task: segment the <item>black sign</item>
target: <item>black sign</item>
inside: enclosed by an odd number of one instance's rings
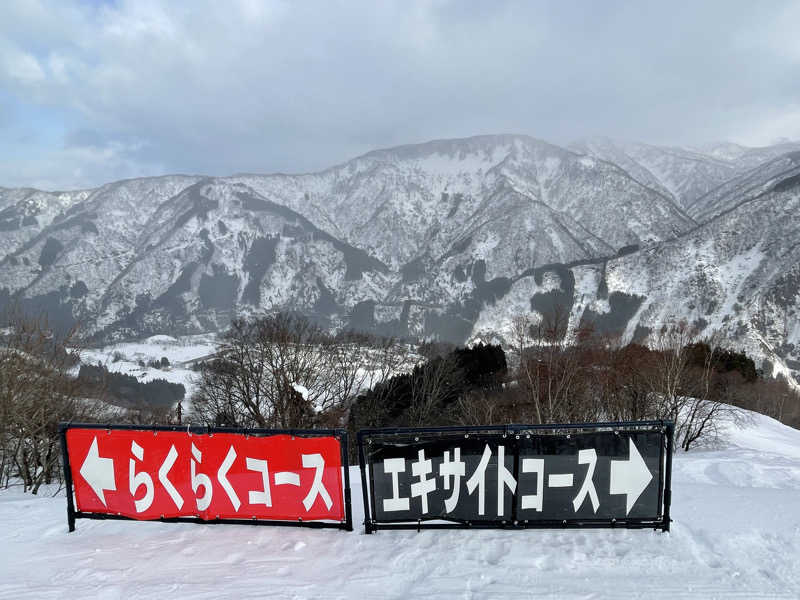
[[[364,488],[367,533],[380,528],[464,527],[650,527],[669,530],[669,483],[671,467],[672,424],[660,422],[549,426],[519,426],[468,428],[378,429],[359,432],[359,448]]]

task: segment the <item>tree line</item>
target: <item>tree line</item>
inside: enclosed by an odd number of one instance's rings
[[[98,363],[97,365],[81,364],[78,375],[78,379],[85,383],[88,389],[94,384],[95,389],[102,389],[106,394],[105,400],[109,403],[129,408],[142,409],[171,409],[185,397],[185,387],[181,384],[169,382],[162,378],[158,378],[145,382],[140,382],[136,377],[122,373],[108,371],[107,367]],[[162,361],[151,361],[160,367]]]
[[[195,415],[209,425],[220,425],[298,428],[347,425],[353,433],[363,427],[431,426],[524,423],[538,424],[661,419],[676,422],[676,444],[687,451],[700,439],[717,436],[721,424],[734,416],[734,406],[758,411],[795,426],[800,426],[800,399],[786,382],[764,377],[745,354],[724,348],[714,338],[702,340],[686,323],[678,323],[656,332],[649,347],[633,343],[622,344],[618,337],[598,334],[586,325],[568,336],[566,318],[535,319],[524,314],[514,320],[513,341],[505,351],[500,346],[479,344],[467,349],[440,344],[421,344],[413,354],[408,345],[392,339],[360,335],[350,332],[332,335],[301,316],[285,314],[235,322],[222,341],[217,358],[200,366],[201,380],[193,402]]]
[[[480,425],[516,423],[536,424],[665,419],[676,421],[676,446],[686,449],[717,435],[722,423],[736,417],[735,407],[751,409],[800,428],[800,399],[785,381],[765,377],[745,354],[724,348],[717,339],[702,339],[683,322],[656,331],[649,346],[621,342],[618,337],[598,334],[588,326],[568,333],[565,318],[521,315],[513,320],[513,339],[504,347],[480,343],[467,348],[438,343],[423,343],[346,331],[333,333],[299,314],[283,313],[258,318],[236,319],[220,338],[215,356],[198,365],[196,387],[187,421],[212,426],[252,427],[290,429],[346,427],[352,432],[365,427]],[[143,384],[130,376],[108,372],[103,366],[80,365],[80,339],[75,330],[57,334],[44,320],[15,314],[0,332],[0,487],[17,481],[32,492],[60,478],[59,421],[162,423],[179,422],[184,387],[159,380]],[[136,402],[145,393],[159,401],[146,406]]]

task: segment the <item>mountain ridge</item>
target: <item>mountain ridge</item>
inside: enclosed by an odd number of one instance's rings
[[[117,181],[89,190],[62,192],[0,188],[0,304],[16,303],[50,312],[61,322],[83,321],[97,339],[166,332],[178,333],[223,328],[232,315],[284,309],[298,309],[337,327],[357,327],[399,335],[418,335],[462,342],[509,325],[496,307],[538,313],[560,302],[569,303],[572,328],[592,319],[607,329],[624,318],[625,339],[638,339],[667,319],[688,318],[717,331],[788,373],[795,371],[800,343],[796,295],[783,295],[783,316],[765,299],[760,316],[748,308],[735,315],[731,301],[703,316],[697,311],[703,292],[728,299],[727,287],[742,283],[726,270],[708,268],[706,283],[688,276],[707,242],[711,258],[725,265],[740,258],[773,261],[779,276],[748,265],[755,291],[772,298],[780,286],[794,290],[793,240],[800,242],[798,227],[779,207],[794,203],[800,144],[758,149],[716,145],[704,156],[699,150],[623,144],[608,140],[579,146],[584,154],[524,135],[505,134],[426,142],[376,150],[316,173],[216,176],[172,175]],[[660,303],[687,304],[673,314],[654,306]],[[756,209],[746,203],[759,193],[767,199]],[[759,223],[758,249],[748,226]],[[737,335],[724,316],[749,332]],[[781,323],[785,334],[779,344],[774,329]],[[687,186],[674,186],[681,174],[688,174]],[[769,246],[772,234],[786,241]]]

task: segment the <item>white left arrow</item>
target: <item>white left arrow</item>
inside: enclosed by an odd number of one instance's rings
[[[632,439],[629,438],[629,460],[611,460],[610,477],[610,494],[626,494],[626,517],[638,499],[653,477]]]
[[[101,458],[99,455],[97,437],[95,437],[91,445],[88,453],[80,469],[80,473],[96,494],[104,505],[107,506],[104,496],[104,490],[116,491],[113,459],[109,458]]]

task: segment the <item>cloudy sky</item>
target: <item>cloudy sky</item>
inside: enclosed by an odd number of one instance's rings
[[[725,139],[756,146],[783,138],[800,139],[800,2],[763,1],[678,2],[412,1],[169,1],[2,0],[0,7],[0,186],[33,186],[49,189],[84,188],[120,178],[178,172],[222,175],[238,172],[296,172],[322,169],[374,148],[439,138],[503,132],[525,133],[560,144],[594,134],[677,145]]]

